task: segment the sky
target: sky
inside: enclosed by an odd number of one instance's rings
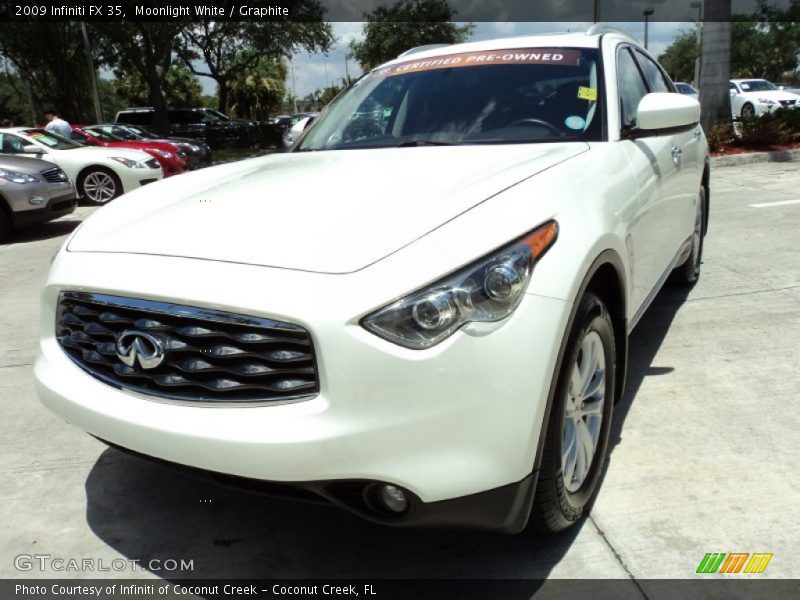
[[[294,86],[297,97],[302,98],[312,91],[341,81],[347,71],[352,76],[358,76],[362,73],[357,63],[352,59],[347,60],[347,68],[345,64],[351,40],[362,38],[363,22],[334,22],[332,25],[337,42],[327,55],[320,53],[301,53],[294,55],[291,62],[294,73]],[[592,23],[558,22],[537,23],[533,22],[481,22],[476,24],[470,40],[476,41],[502,37],[561,31],[586,31]],[[665,22],[651,22],[648,27],[649,50],[657,57],[681,31],[692,29],[695,24],[690,22],[675,23]],[[613,23],[612,25],[624,28],[642,42],[644,35],[644,24],[640,23]],[[216,84],[208,78],[200,78],[205,94],[214,94]],[[292,77],[291,72],[287,79],[287,89],[292,90]]]

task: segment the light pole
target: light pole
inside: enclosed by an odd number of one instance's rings
[[[647,49],[648,47],[649,19],[654,13],[654,9],[648,8],[643,11],[644,23],[644,48]]]
[[[703,27],[702,20],[703,3],[699,1],[690,2],[690,8],[696,8],[698,12],[697,18],[698,26],[698,54],[695,61],[694,70],[694,84],[699,90],[700,78],[700,50],[702,47],[702,31]]]

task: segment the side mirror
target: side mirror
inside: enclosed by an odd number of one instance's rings
[[[686,95],[674,93],[650,93],[643,97],[638,106],[637,120],[638,128],[645,131],[666,129],[689,126],[699,122],[701,109],[698,100]]]
[[[43,154],[44,150],[38,146],[33,144],[27,144],[22,147],[22,152],[26,154]]]

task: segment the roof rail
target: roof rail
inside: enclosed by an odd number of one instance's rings
[[[594,23],[586,32],[585,36],[590,36],[608,33],[614,33],[620,35],[638,43],[638,40],[629,32],[621,28],[604,23]]]
[[[428,45],[423,45],[412,48],[398,55],[397,59],[398,58],[417,53],[438,48],[448,47],[452,44],[426,44]]]

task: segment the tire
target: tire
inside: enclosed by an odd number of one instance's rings
[[[123,193],[122,185],[117,175],[109,169],[102,167],[90,167],[83,172],[79,177],[78,182],[78,191],[81,197],[95,204],[100,205],[107,203]]]
[[[588,292],[580,301],[568,339],[546,430],[543,451],[528,529],[540,533],[555,533],[571,527],[587,512],[596,493],[605,463],[614,401],[616,361],[613,327],[607,308],[600,298]],[[587,465],[585,458],[590,452],[591,456]],[[588,451],[580,454],[580,447]]]
[[[696,213],[694,231],[692,237],[692,249],[690,255],[684,263],[673,271],[670,278],[671,282],[677,285],[692,286],[698,281],[700,275],[704,242],[704,223],[706,208],[706,191],[704,187],[701,187],[699,192],[698,205]]]
[[[753,104],[748,102],[748,103],[744,104],[741,110],[741,117],[744,118],[751,117],[755,116],[755,110]]]

